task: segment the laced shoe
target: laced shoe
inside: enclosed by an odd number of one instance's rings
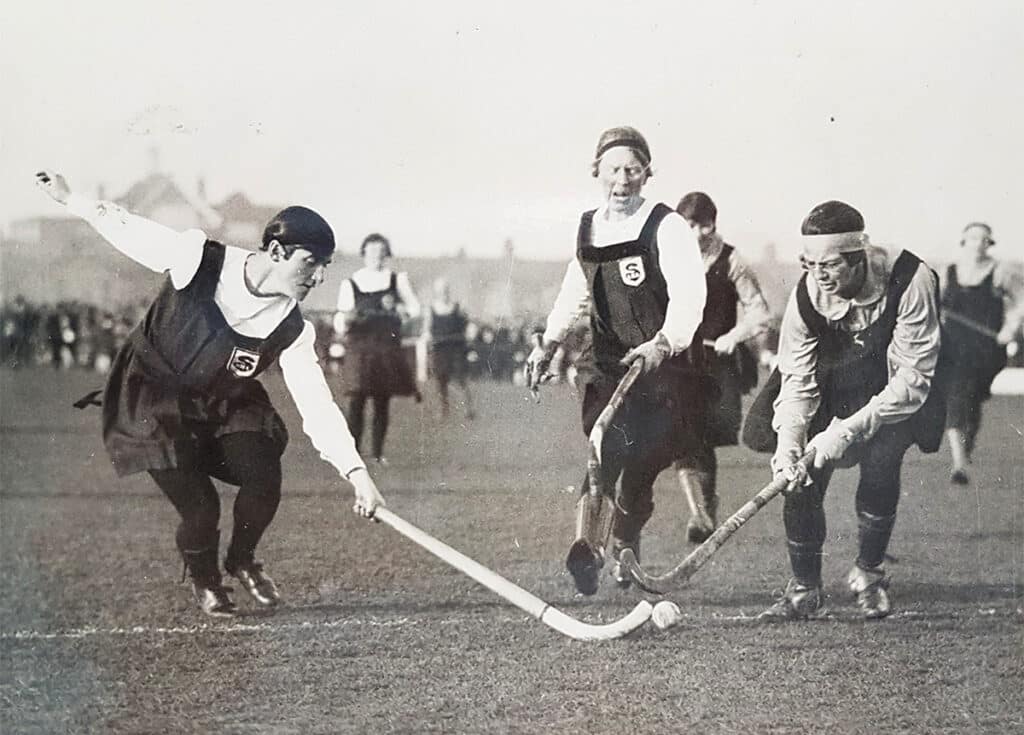
[[[566,562],[566,567],[572,577],[576,588],[579,593],[589,596],[596,594],[599,586],[599,571],[602,565],[602,560],[589,543],[582,539],[575,542],[570,549]]]
[[[822,590],[820,586],[808,586],[798,583],[795,579],[791,579],[785,589],[774,603],[757,616],[757,620],[764,622],[780,622],[823,618],[827,614],[823,604]]]
[[[231,566],[226,563],[226,571],[237,579],[248,594],[260,605],[266,607],[272,607],[281,603],[281,597],[278,589],[272,578],[264,572],[263,562],[258,561]]]
[[[201,582],[193,579],[192,586],[194,596],[202,612],[208,616],[222,618],[231,618],[236,616],[237,608],[230,596],[231,589],[222,585],[220,581]]]
[[[857,604],[867,620],[882,619],[891,613],[891,604],[888,594],[889,579],[881,568],[866,570],[856,565],[850,572],[847,578],[847,584],[856,597]]]
[[[633,577],[625,567],[620,563],[620,556],[623,550],[628,548],[632,550],[638,561],[640,558],[640,542],[638,538],[636,541],[630,542],[614,539],[612,549],[612,557],[614,561],[608,572],[620,589],[627,589],[633,584]]]

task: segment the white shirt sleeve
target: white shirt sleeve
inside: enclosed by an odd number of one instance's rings
[[[1024,278],[1019,271],[1000,261],[995,266],[993,276],[995,288],[1005,301],[1004,322],[1000,331],[1007,341],[1013,341],[1024,323]]]
[[[133,214],[114,203],[94,200],[74,193],[68,199],[67,208],[70,213],[80,217],[88,223],[115,248],[141,265],[156,272],[169,272],[175,288],[180,289],[188,285],[198,270],[207,238],[202,231],[195,229],[179,232],[160,224]]]
[[[737,253],[735,249],[730,254],[728,276],[736,290],[742,311],[742,316],[727,334],[733,341],[739,343],[760,335],[769,329],[771,322],[771,313],[756,276],[747,263]]]
[[[350,279],[346,278],[339,288],[336,310],[333,322],[334,329],[337,335],[344,335],[347,331],[347,326],[346,321],[348,314],[355,309],[355,298],[354,293]]]
[[[779,394],[774,403],[774,414],[771,426],[778,434],[778,452],[782,453],[788,450],[802,450],[806,442],[808,427],[820,404],[820,391],[817,381],[817,356],[818,340],[807,326],[799,312],[795,287],[789,297],[781,324],[778,351],[778,369],[781,375],[781,386]]]
[[[676,354],[688,348],[702,320],[707,295],[705,273],[698,242],[683,218],[673,213],[664,218],[659,226],[657,237],[660,267],[666,282],[669,301],[664,322],[661,331]]]
[[[285,383],[303,420],[303,429],[322,458],[335,467],[342,476],[346,476],[356,469],[365,469],[365,464],[359,454],[345,418],[335,402],[318,361],[314,347],[315,333],[313,325],[306,321],[302,332],[298,339],[281,354],[279,360]]]
[[[421,307],[415,292],[412,287],[408,274],[404,272],[397,273],[396,284],[397,291],[408,318],[413,319],[419,316],[421,311]]]
[[[545,342],[562,342],[569,330],[578,318],[589,309],[590,301],[589,290],[585,275],[577,259],[573,258],[568,265],[560,289],[548,318],[543,338]]]
[[[935,278],[927,264],[921,263],[900,301],[892,339],[887,349],[888,382],[881,392],[870,399],[869,403],[845,421],[858,432],[862,441],[871,438],[881,426],[906,420],[922,407],[929,394],[936,367],[940,346],[940,325]]]

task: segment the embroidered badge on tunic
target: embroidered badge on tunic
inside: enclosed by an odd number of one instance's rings
[[[227,366],[228,371],[234,375],[241,378],[250,377],[255,374],[259,359],[259,353],[250,351],[235,347],[229,359]]]
[[[644,267],[642,256],[629,256],[618,261],[619,272],[623,283],[629,286],[634,287],[641,285],[646,280],[646,273]]]

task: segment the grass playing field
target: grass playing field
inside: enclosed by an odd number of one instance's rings
[[[829,531],[825,568],[832,620],[767,627],[750,621],[788,578],[778,499],[747,524],[686,587],[670,595],[683,609],[683,623],[661,634],[649,624],[622,641],[575,643],[540,624],[380,524],[364,522],[351,513],[351,492],[315,454],[276,378],[268,381],[293,435],[285,460],[285,499],[260,551],[289,604],[272,614],[260,613],[237,591],[244,614],[235,622],[209,621],[193,608],[173,543],[174,511],[145,475],[116,479],[98,437],[98,411],[75,411],[69,404],[95,384],[94,375],[42,371],[0,372],[0,731],[7,733],[362,733],[899,732],[1024,732],[1024,398],[999,395],[989,403],[970,487],[950,487],[946,455],[908,455],[899,518],[891,549],[895,615],[878,623],[860,621],[841,581],[853,560],[856,527],[851,498],[856,471],[838,472],[827,500]],[[386,468],[373,471],[393,511],[566,612],[591,623],[622,617],[643,595],[604,582],[596,598],[577,599],[562,565],[573,527],[573,506],[586,455],[574,397],[566,386],[553,386],[535,406],[522,388],[478,383],[479,415],[474,422],[438,418],[436,399],[396,402]],[[644,538],[644,564],[660,572],[683,558],[686,505],[669,472],[656,485],[657,509]],[[731,513],[768,481],[765,457],[732,447],[720,452],[723,511]],[[229,532],[233,491],[224,486],[222,528]]]

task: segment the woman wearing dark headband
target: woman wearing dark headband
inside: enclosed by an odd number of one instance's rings
[[[528,380],[534,387],[544,380],[552,357],[578,316],[590,315],[590,347],[578,365],[584,433],[589,433],[631,363],[643,360],[643,374],[629,392],[606,433],[602,448],[602,486],[612,493],[618,481],[612,525],[612,576],[624,587],[630,580],[617,561],[626,547],[638,554],[641,531],[653,512],[653,484],[659,473],[684,451],[696,451],[704,444],[704,414],[709,393],[701,349],[689,350],[702,317],[706,288],[699,247],[686,221],[668,206],[644,198],[641,191],[651,175],[651,154],[645,138],[632,127],[615,127],[602,133],[591,169],[604,197],[600,206],[581,215],[575,251],[548,320],[542,342],[528,358]],[[566,563],[579,592],[589,595],[597,591],[602,549],[574,542]],[[588,494],[590,478],[585,476],[581,491]]]
[[[104,442],[118,475],[147,471],[181,515],[176,537],[200,609],[210,616],[231,617],[237,608],[223,582],[218,559],[220,501],[211,477],[238,486],[224,567],[261,607],[275,607],[281,599],[278,589],[255,556],[256,547],[275,514],[281,497],[281,459],[289,434],[257,376],[276,362],[302,418],[304,429],[318,451],[355,489],[355,512],[367,518],[384,502],[358,453],[343,416],[334,401],[316,357],[314,326],[303,318],[298,305],[322,280],[335,251],[334,234],[326,221],[307,207],[287,207],[267,223],[259,250],[221,245],[196,229],[180,233],[127,212],[111,202],[95,201],[73,193],[61,175],[45,171],[37,174],[37,185],[71,212],[83,218],[118,250],[152,271],[168,273],[164,285],[112,364],[102,399]]]

